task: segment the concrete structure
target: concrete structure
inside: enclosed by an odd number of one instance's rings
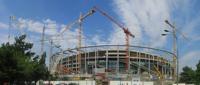
[[[134,75],[140,75],[137,77],[143,80],[147,81],[154,80],[172,80],[174,69],[177,69],[172,66],[173,62],[172,62],[174,54],[166,51],[153,48],[137,46],[130,46],[130,48],[128,52],[129,54],[129,63],[128,70],[129,71],[125,70],[125,58],[126,54],[125,47],[124,45],[102,45],[100,46],[92,46],[84,47],[80,48],[81,52],[80,54],[77,53],[77,49],[71,49],[64,51],[65,55],[63,57],[59,62],[57,66],[56,72],[63,76],[72,75],[80,77],[89,77],[85,75],[92,75],[93,78],[103,79],[110,80],[130,80],[132,79]],[[78,62],[78,55],[82,56],[81,57],[81,61]]]

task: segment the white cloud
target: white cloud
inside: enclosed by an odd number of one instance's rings
[[[163,20],[170,19],[170,11],[169,2],[168,4],[167,0],[150,0],[152,1],[146,0],[113,0],[114,4],[113,3],[113,8],[114,8],[116,12],[125,24],[129,29],[136,37],[136,38],[131,41],[133,42],[137,42],[132,44],[134,44],[141,45],[141,41],[142,43],[144,42],[149,43],[154,47],[160,47],[164,45],[165,43],[165,38],[160,36],[165,28],[167,28]],[[113,36],[118,35],[122,34],[120,33],[121,34],[114,33]],[[118,39],[114,37],[112,37],[115,39],[111,39],[115,41]],[[159,43],[154,41],[158,41],[159,39]],[[124,43],[123,41],[122,43]]]
[[[91,45],[92,43],[93,42],[95,45],[102,45],[109,44],[105,41],[101,39],[103,38],[98,35],[94,35],[91,39],[91,42],[92,40],[91,44],[90,42],[85,42],[89,44],[87,45]]]
[[[12,32],[13,30],[13,29],[23,32],[25,34],[27,34],[28,38],[27,41],[35,43],[36,48],[38,49],[39,45],[40,47],[42,32],[45,22],[45,43],[46,47],[48,47],[47,45],[51,44],[49,42],[50,39],[53,39],[53,41],[56,45],[57,44],[61,45],[63,49],[73,48],[78,46],[78,31],[77,29],[73,27],[67,30],[60,36],[56,36],[54,35],[58,35],[61,31],[62,30],[66,28],[66,25],[62,24],[50,19],[42,20],[44,21],[30,19],[21,18],[17,19],[13,25],[12,25],[13,27]],[[0,23],[0,28],[4,29],[9,27],[8,26],[8,25],[3,23]],[[9,41],[8,40],[7,35],[4,34],[3,39],[1,43]],[[94,38],[96,38],[95,36],[92,40],[93,40],[96,42],[94,43],[98,43],[97,39]],[[86,43],[86,41],[82,40],[83,45],[85,45]],[[34,48],[34,50],[39,52],[39,51]],[[12,34],[12,36],[17,36],[13,34]],[[84,34],[82,37],[85,38]],[[92,43],[90,42],[87,43],[87,45],[89,45],[88,43]],[[27,32],[29,33],[25,33],[26,32]],[[38,34],[35,34],[36,33]]]
[[[78,30],[73,31],[71,30],[67,30],[63,33],[64,34],[59,37],[61,38],[60,45],[61,45],[63,49],[74,48],[78,46]],[[63,27],[62,29],[64,29]]]
[[[14,37],[13,39],[12,35],[10,35],[10,39],[8,38],[8,34],[9,30],[8,32],[9,28],[9,25],[5,23],[1,22],[0,23],[0,30],[8,30],[5,32],[0,33],[1,38],[0,43],[0,44],[5,43],[9,41],[11,42],[9,43],[13,43],[14,41]]]
[[[196,69],[196,64],[199,62],[200,58],[200,51],[198,50],[193,50],[187,53],[182,57],[181,57],[179,61],[180,63],[179,62],[180,67],[179,68],[180,70],[178,71],[182,71],[182,69],[184,66],[188,66],[194,68],[192,69]]]
[[[1,38],[0,44],[7,42],[8,42],[8,35],[2,34],[0,34]]]
[[[132,44],[135,45],[144,45],[143,43],[149,44],[149,46],[159,48],[163,48],[167,44],[172,42],[166,41],[166,37],[162,37],[160,36],[163,32],[164,29],[169,28],[164,22],[164,20],[168,19],[170,21],[181,21],[177,23],[184,23],[186,24],[181,24],[177,26],[178,28],[181,25],[184,27],[182,31],[183,33],[187,33],[186,36],[188,36],[190,40],[191,38],[190,44],[195,44],[192,42],[196,41],[200,41],[198,28],[200,20],[200,17],[194,17],[192,20],[190,15],[191,11],[191,6],[195,2],[193,2],[189,0],[113,0],[113,8],[119,17],[136,37],[136,38],[132,40]],[[190,66],[194,68],[200,59],[199,54],[200,56],[200,51],[193,51],[193,50],[185,54],[180,54],[185,56],[182,57],[181,55],[180,60],[180,67],[179,69],[181,70],[183,66]],[[123,32],[121,33],[114,32],[119,29],[114,29],[114,31],[110,38],[112,43],[121,42],[119,43],[124,43],[126,42],[122,41],[124,38]],[[182,50],[186,48],[181,49]],[[117,37],[122,37],[120,38]]]
[[[0,45],[4,43],[8,43],[6,42],[13,43],[14,42],[14,38],[12,37],[11,36],[9,40],[8,35],[9,34],[0,33],[1,38],[0,43]]]
[[[0,23],[0,29],[8,29],[9,26],[7,26],[9,25],[1,22]]]
[[[54,34],[58,33],[58,29],[60,24],[56,23],[57,22],[49,19],[45,20],[44,23],[46,23],[46,28],[49,29],[45,31],[47,32],[45,33],[53,35]]]
[[[45,33],[45,47],[46,51],[50,51],[47,48],[50,46],[49,39],[53,39],[53,41],[56,45],[57,44],[61,45],[63,49],[65,49],[77,47],[78,43],[78,39],[77,34],[78,36],[78,31],[76,30],[71,30],[75,28],[71,28],[71,29],[65,31],[62,36],[53,36],[59,34],[60,30],[64,29],[66,26],[66,25],[59,23],[50,19],[42,20],[44,21],[30,19],[21,18],[17,19],[15,23],[13,23],[13,27],[12,32],[14,28],[15,31],[20,31],[27,34],[27,41],[34,43],[33,51],[40,53],[38,49],[40,49],[42,31],[45,23],[45,28],[46,26]],[[1,34],[2,38],[0,43],[7,42],[8,40],[8,35],[4,34]],[[8,24],[2,23],[1,21],[0,25],[0,29],[4,29],[8,30]],[[14,39],[13,36],[17,36],[18,35],[12,34],[12,39]],[[85,43],[84,40],[83,43]],[[24,32],[29,32],[27,33]]]
[[[121,30],[122,29],[116,26],[114,26],[113,25],[114,29],[109,38],[108,44],[118,45],[122,45],[125,44],[125,36],[124,32]],[[130,39],[132,39],[131,37]],[[115,28],[116,28],[116,29],[115,30]]]
[[[23,30],[27,29],[28,31],[38,33],[42,33],[44,27],[45,25],[45,34],[50,35],[56,34],[57,33],[58,23],[56,23],[56,22],[49,19],[47,19],[43,21],[38,21],[30,19],[27,19],[19,18],[17,24],[16,22],[17,25],[15,26],[19,29]]]

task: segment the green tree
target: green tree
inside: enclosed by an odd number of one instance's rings
[[[33,81],[37,81],[41,79],[46,80],[48,80],[50,76],[50,74],[47,67],[46,66],[45,62],[46,54],[47,53],[43,53],[43,55],[42,55],[40,60],[39,57],[40,56],[35,57],[33,62],[34,62],[33,68],[34,67],[32,75],[32,79]]]
[[[40,79],[47,79],[49,75],[49,73],[45,64],[46,53],[44,53],[41,57],[37,56],[36,57],[34,52],[31,52],[31,47],[32,49],[33,45],[32,43],[25,42],[26,35],[23,35],[15,38],[15,42],[12,44],[8,43],[4,44],[0,47],[0,84],[2,85],[3,82],[10,82],[11,84],[14,83],[18,85],[22,85],[25,84],[24,82],[36,81]]]
[[[196,70],[195,78],[196,82],[196,85],[200,85],[200,60],[196,66],[197,69]]]
[[[180,76],[180,81],[181,83],[185,83],[190,84],[195,82],[195,71],[191,68],[187,66],[183,68],[183,72],[180,74],[181,78]]]

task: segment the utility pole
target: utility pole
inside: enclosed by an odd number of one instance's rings
[[[173,63],[174,67],[173,65],[174,69],[174,75],[173,76],[174,80],[178,81],[177,82],[177,85],[178,85],[179,76],[179,72],[178,69],[179,71],[179,66],[178,53],[177,42],[177,38],[176,27],[173,25],[167,20],[165,20],[165,23],[169,25],[172,29],[173,41],[173,51],[174,55],[173,60],[174,65]],[[164,30],[166,32],[170,32],[168,30]],[[167,34],[163,34],[161,35],[165,35]]]
[[[44,24],[42,32],[41,47],[41,56],[43,54],[44,50],[44,42],[45,32],[45,28],[46,30],[45,24]]]
[[[10,39],[11,35],[10,37],[11,33],[12,21],[15,20],[15,16],[9,16],[9,22],[8,35],[8,41],[10,44]]]

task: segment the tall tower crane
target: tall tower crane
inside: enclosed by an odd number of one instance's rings
[[[112,22],[119,26],[124,32],[126,36],[125,41],[126,39],[126,50],[125,48],[126,52],[125,64],[125,68],[127,72],[129,68],[129,67],[128,63],[129,65],[129,44],[130,46],[129,41],[130,41],[129,38],[130,37],[134,38],[135,36],[129,31],[127,27],[126,27],[122,24],[116,20],[112,17],[107,14],[107,13],[95,6],[94,6],[92,10],[89,12],[95,13],[97,11],[101,13],[102,15],[106,17]]]
[[[124,32],[126,36],[126,53],[125,64],[125,68],[128,72],[129,66],[129,44],[130,46],[129,42],[129,38],[130,36],[134,38],[135,36],[129,31],[127,27],[126,27],[122,24],[120,23],[112,17],[107,14],[107,13],[100,9],[95,6],[86,14],[84,15],[81,14],[78,20],[79,21],[76,21],[65,28],[61,33],[62,35],[67,29],[72,28],[70,27],[76,24],[79,24],[79,30],[78,43],[79,41],[78,46],[78,59],[77,59],[79,64],[81,64],[81,59],[80,50],[81,46],[82,30],[82,23],[84,19],[93,14],[97,11],[99,11],[102,15],[106,17],[112,22],[119,26]],[[80,69],[80,66],[79,67]]]
[[[80,17],[72,23],[66,26],[65,29],[60,32],[59,36],[60,36],[67,30],[71,28],[73,28],[71,27],[77,24],[79,25],[78,34],[78,49],[77,47],[78,55],[77,60],[79,64],[78,67],[77,71],[81,72],[80,71],[80,69],[81,65],[80,67],[81,63],[81,54],[80,50],[82,46],[82,33],[83,35],[82,31],[83,27],[82,29],[82,23],[84,19],[85,19],[93,13],[91,12],[87,12],[89,13],[84,14],[86,15],[80,14]]]

